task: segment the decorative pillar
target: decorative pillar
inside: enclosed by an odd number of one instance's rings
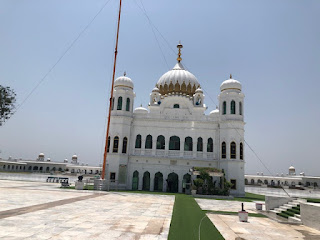
[[[150,173],[150,191],[154,191],[154,180],[155,174],[154,173]]]
[[[183,176],[179,176],[178,187],[178,192],[181,193],[182,193],[182,184]]]
[[[139,177],[138,188],[138,190],[142,190],[143,180],[143,173],[142,173],[141,177],[139,173]]]

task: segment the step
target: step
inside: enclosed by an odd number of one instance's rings
[[[278,208],[274,208],[273,210],[277,212],[281,212],[282,210]],[[271,209],[270,211],[272,211]]]
[[[272,212],[276,214],[276,213],[280,213],[282,211],[274,209],[269,211]]]
[[[301,215],[299,214],[294,214],[294,217],[299,218],[301,221]]]
[[[292,207],[280,206],[279,208],[283,210],[281,211],[286,211],[288,209]]]
[[[285,206],[289,208],[295,207],[299,204],[291,203],[286,204],[282,205]]]
[[[288,222],[295,223],[300,223],[301,225],[301,219],[294,217],[289,217],[288,220]]]

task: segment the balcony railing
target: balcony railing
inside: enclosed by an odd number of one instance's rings
[[[185,151],[184,154],[184,156],[189,158],[193,157],[193,152],[191,151]]]
[[[168,155],[168,156],[173,157],[179,157],[180,155],[180,151],[176,150],[169,150]]]
[[[195,156],[196,159],[205,159],[214,160],[214,154],[211,152],[206,153],[206,154],[203,152],[196,152],[196,155],[194,155],[194,151],[188,151],[172,150],[168,150],[166,153],[166,150],[158,149],[157,148],[154,154],[152,150],[153,149],[144,149],[144,151],[143,151],[140,149],[134,149],[134,155],[142,155],[142,152],[144,156],[151,156],[155,154],[155,156],[162,157],[166,157],[164,156],[171,157],[178,157],[182,156],[186,158],[192,158]],[[179,154],[183,153],[182,154],[182,155]]]
[[[156,150],[156,156],[165,156],[165,150]]]

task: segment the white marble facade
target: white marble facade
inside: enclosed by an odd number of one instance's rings
[[[112,188],[125,189],[132,189],[156,191],[174,191],[183,192],[184,180],[192,167],[213,167],[225,170],[226,179],[234,183],[234,187],[231,191],[231,195],[244,196],[244,95],[241,91],[242,86],[239,81],[230,78],[222,83],[220,87],[221,92],[218,97],[220,107],[206,115],[205,96],[197,79],[191,72],[185,70],[178,57],[178,62],[173,69],[164,74],[156,84],[150,95],[150,102],[147,108],[139,107],[133,110],[135,94],[133,81],[125,75],[115,79],[113,102],[112,106],[106,174]]]

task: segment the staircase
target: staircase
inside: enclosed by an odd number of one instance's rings
[[[296,223],[301,224],[300,207],[300,203],[302,202],[306,202],[306,200],[304,199],[295,199],[283,205],[270,211],[281,217],[288,219],[288,222],[292,223]]]

